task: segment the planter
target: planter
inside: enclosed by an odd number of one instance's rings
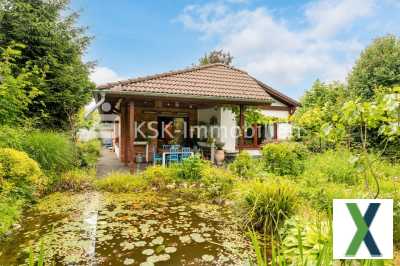
[[[224,161],[225,157],[225,151],[223,150],[216,150],[215,153],[215,161],[217,165],[222,165]]]
[[[144,156],[141,154],[137,154],[136,157],[136,163],[138,163],[139,164],[144,162]]]

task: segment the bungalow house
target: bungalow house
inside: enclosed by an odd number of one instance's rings
[[[294,100],[252,77],[247,72],[222,64],[218,63],[201,66],[197,66],[186,69],[110,83],[98,86],[95,92],[95,99],[102,114],[114,115],[114,147],[117,155],[122,162],[134,164],[137,153],[143,155],[147,161],[152,161],[152,152],[157,152],[163,145],[172,143],[193,147],[203,147],[212,140],[224,144],[223,148],[228,153],[234,153],[240,150],[247,150],[257,155],[261,146],[269,142],[285,140],[291,136],[291,125],[287,122],[279,122],[268,125],[246,125],[245,118],[245,108],[258,108],[265,116],[287,119],[293,113],[299,104]],[[215,135],[215,129],[222,129]]]

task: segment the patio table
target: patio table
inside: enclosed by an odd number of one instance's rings
[[[169,152],[163,152],[162,155],[162,165],[165,166],[166,164],[166,156],[173,153],[177,153],[180,156],[185,153],[185,154],[189,153],[191,157],[192,156],[194,155],[194,152],[184,152],[180,151],[176,152],[172,152],[168,151]]]

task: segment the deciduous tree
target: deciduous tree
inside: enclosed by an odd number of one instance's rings
[[[389,87],[400,84],[400,39],[393,35],[389,35],[378,39],[377,39],[362,52],[360,57],[357,61],[351,72],[349,73],[348,80],[349,89],[353,97],[360,97],[365,100],[373,97],[380,86]]]
[[[68,115],[76,113],[89,101],[94,84],[89,79],[90,65],[82,62],[83,54],[89,43],[90,38],[85,34],[85,30],[74,25],[78,14],[69,12],[68,7],[68,0],[53,0],[49,1],[37,0],[0,0],[0,47],[4,48],[15,42],[24,44],[25,49],[21,50],[21,56],[14,62],[18,68],[15,72],[22,72],[28,61],[45,73],[44,83],[40,86],[38,95],[32,99],[24,113],[29,116],[37,119],[40,127],[51,128],[68,128]]]

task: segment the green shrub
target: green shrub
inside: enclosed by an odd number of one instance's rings
[[[6,148],[0,148],[0,164],[2,165],[3,179],[1,183],[1,192],[3,193],[8,192],[17,197],[22,197],[31,198],[41,193],[45,188],[47,184],[47,178],[43,174],[37,162],[31,159],[26,153],[12,149]]]
[[[400,197],[398,196],[397,195],[395,199],[394,197],[394,207],[393,205],[394,217],[393,216],[394,225],[393,223],[394,229],[393,240],[396,247],[400,247]]]
[[[112,192],[131,192],[140,191],[146,188],[148,184],[146,180],[139,175],[135,176],[125,172],[115,172],[110,174],[104,178],[96,180],[94,184],[96,188],[102,190]]]
[[[295,213],[296,191],[292,185],[288,182],[270,181],[268,182],[252,181],[243,184],[239,190],[238,207],[243,216],[244,225],[262,233],[273,234],[277,233],[279,228],[282,226],[286,219],[291,217]]]
[[[38,162],[43,170],[50,172],[60,173],[73,168],[75,163],[75,151],[74,146],[69,137],[65,134],[52,132],[45,132],[20,128],[11,128],[3,125],[0,129],[0,148],[12,148],[26,152],[30,157]]]
[[[327,220],[323,219],[317,214],[313,214],[314,217],[310,220],[310,217],[306,218],[302,217],[293,217],[287,220],[281,230],[281,234],[280,239],[282,239],[280,246],[280,251],[284,258],[292,263],[291,265],[302,265],[303,258],[307,258],[309,265],[316,265],[318,260],[324,251],[322,247],[327,247],[331,246],[331,223]]]
[[[308,153],[306,147],[302,144],[291,142],[286,142],[284,143],[268,144],[263,147],[262,152],[262,157],[265,164],[266,170],[271,172],[277,175],[298,175],[302,173],[304,169],[304,162],[306,158]]]
[[[24,202],[22,199],[18,200],[8,198],[0,196],[0,236],[1,236],[9,230],[11,226],[15,223],[20,216]]]
[[[252,178],[258,176],[262,170],[260,166],[260,162],[257,160],[253,159],[249,153],[245,151],[242,151],[229,166],[230,170],[237,175],[242,178]]]
[[[139,177],[145,179],[149,186],[150,186],[159,190],[161,190],[166,189],[167,185],[177,180],[177,167],[151,166],[139,174]]]
[[[310,180],[314,180],[328,181],[336,183],[343,183],[351,185],[357,184],[359,180],[359,175],[353,160],[354,157],[350,151],[346,150],[329,150],[327,152],[310,156],[305,165],[305,170],[303,176]]]
[[[44,170],[59,173],[73,168],[75,161],[75,153],[74,146],[69,137],[63,134],[51,132],[37,132],[28,133],[23,142],[23,150],[28,153],[30,157],[38,162]]]
[[[327,214],[332,213],[332,205],[333,199],[341,199],[364,198],[368,198],[368,193],[364,192],[363,188],[359,187],[351,186],[347,186],[344,184],[337,184],[329,182],[321,183],[317,183],[311,184],[311,182],[306,182],[301,186],[299,194],[304,200],[305,204],[309,204],[315,209],[319,211]]]
[[[100,155],[101,151],[101,141],[97,139],[93,139],[95,140],[91,140],[84,142],[80,142],[76,145],[79,163],[79,166],[84,167],[91,167],[95,165]]]
[[[181,179],[188,180],[199,180],[201,177],[201,173],[203,169],[209,165],[209,162],[205,161],[198,156],[199,155],[194,155],[184,160],[179,164],[176,165],[177,169],[177,177]]]
[[[223,199],[226,195],[232,191],[235,182],[237,178],[228,171],[227,170],[210,166],[203,169],[201,173],[202,177],[200,181],[203,186],[202,187],[203,193],[207,198],[219,200]]]
[[[18,150],[22,150],[22,144],[26,134],[24,130],[19,128],[12,128],[8,126],[1,126],[0,129],[0,148],[12,148]]]
[[[61,175],[59,179],[55,184],[53,188],[53,191],[82,191],[87,190],[92,188],[94,180],[95,180],[95,174],[94,170],[90,171],[82,169],[75,169],[66,172],[62,174]]]

